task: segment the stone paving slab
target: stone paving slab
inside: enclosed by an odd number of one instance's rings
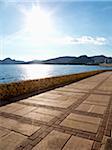
[[[70,138],[70,135],[68,134],[55,131],[53,131],[48,135],[37,145],[32,149],[35,150],[58,150],[62,149],[62,148],[67,140]]]
[[[62,112],[60,111],[55,110],[51,110],[46,108],[38,107],[40,108],[37,108],[34,112],[45,114],[53,116],[57,116],[58,118],[59,114],[60,116]]]
[[[16,132],[18,132],[25,135],[29,136],[33,134],[33,133],[39,129],[41,128],[39,126],[35,126],[31,124],[27,124],[21,123],[16,120],[11,119],[2,117],[0,117],[0,127],[2,127],[6,129],[13,130]],[[4,131],[4,134],[6,131],[8,130]]]
[[[50,91],[21,100],[17,102],[13,103],[0,107],[0,150],[62,150],[111,150],[106,148],[111,147],[109,139],[112,139],[112,72],[105,72],[85,79]]]
[[[112,84],[106,83],[104,84],[97,89],[101,90],[108,91],[112,93],[112,85],[111,87]]]
[[[90,90],[97,86],[98,83],[93,83],[95,84],[92,83],[91,85],[91,81],[90,83],[84,83],[86,84],[80,83],[74,86],[75,88],[79,89],[83,89]]]
[[[68,115],[66,119],[69,119],[78,121],[83,122],[87,122],[93,124],[99,124],[101,119],[99,118],[87,116],[76,114],[70,113],[72,114]]]
[[[63,149],[64,150],[91,150],[91,149],[93,142],[92,140],[89,140],[82,138],[74,136],[72,136],[68,142],[66,144]]]
[[[3,111],[10,113],[12,113],[16,111],[20,110],[26,106],[15,103],[11,103],[13,104],[9,104],[0,108],[0,112],[1,111],[5,112]]]
[[[76,121],[68,119],[69,120],[64,120],[61,124],[61,126],[70,127],[68,128],[78,129],[84,131],[96,133],[98,129],[98,125],[96,124],[91,124],[87,122],[84,122]]]
[[[106,107],[104,106],[94,105],[96,104],[95,102],[93,106],[93,103],[87,103],[89,102],[85,103],[87,102],[83,103],[76,108],[76,110],[82,111],[95,113],[100,114],[104,114],[104,113],[106,109]],[[102,104],[101,103],[101,105],[102,105]]]
[[[82,103],[85,104],[89,104],[99,106],[107,106],[109,102],[110,98],[111,97],[107,95],[95,94],[90,94],[88,98]]]
[[[39,96],[34,96],[34,98],[44,98],[53,99],[57,99],[61,97],[60,95],[48,93],[46,92],[47,93],[39,94]]]
[[[11,150],[15,149],[18,144],[19,144],[24,140],[25,140],[26,137],[18,133],[16,133],[12,131],[13,132],[11,132],[7,135],[1,138],[0,141],[0,150]]]
[[[104,95],[94,94],[92,94],[85,100],[90,101],[95,101],[108,103],[110,98],[110,96]]]
[[[14,114],[18,115],[23,116],[36,109],[36,107],[30,106],[25,106],[25,107],[12,113],[13,114]]]
[[[67,117],[60,125],[65,126],[72,128],[73,128],[85,131],[96,133],[98,129],[101,119],[100,118],[92,117],[85,116],[81,115],[71,114],[68,116]]]
[[[38,120],[48,122],[54,118],[55,117],[50,115],[44,114],[43,114],[35,112],[31,112],[27,114],[24,116],[31,119]]]

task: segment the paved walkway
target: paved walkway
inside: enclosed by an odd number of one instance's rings
[[[105,150],[112,150],[112,144],[111,140],[112,134],[112,72],[106,72],[101,74],[76,82],[66,86],[37,95],[14,103],[9,104],[0,108],[0,150],[33,150]]]

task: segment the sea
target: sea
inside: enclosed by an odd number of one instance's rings
[[[4,64],[0,65],[0,83],[8,83],[17,81],[33,79],[39,79],[49,77],[59,76],[73,74],[77,73],[86,72],[94,70],[101,70],[108,69],[112,69],[112,67],[97,66],[83,65],[59,65],[37,64],[7,64]]]

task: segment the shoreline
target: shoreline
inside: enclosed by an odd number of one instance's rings
[[[94,75],[108,71],[110,70],[96,70],[98,71],[94,71],[79,73],[70,75],[66,75],[57,77],[46,78],[34,80],[29,80],[17,82],[15,82],[4,84],[0,84],[0,105],[3,105],[5,103],[11,103],[9,102],[20,100],[20,99],[35,95],[43,92],[48,91],[55,88],[70,84],[71,83],[87,78]]]
[[[98,66],[108,67],[112,67],[112,64],[101,64]]]

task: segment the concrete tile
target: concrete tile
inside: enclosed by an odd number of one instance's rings
[[[74,114],[69,114],[71,115],[68,115],[66,119],[63,121],[62,121],[60,125],[63,126],[64,126],[72,128],[81,130],[86,131],[92,132],[96,133],[100,123],[101,119],[99,118],[87,116]]]
[[[12,132],[11,133],[3,137],[0,141],[0,150],[14,150],[17,146],[19,144],[24,140],[26,139],[26,136],[24,136],[18,133]]]
[[[109,102],[110,98],[110,96],[106,95],[92,94],[82,103],[84,104],[88,104],[100,106],[107,106]]]
[[[47,114],[53,116],[57,116],[61,115],[62,112],[60,111],[49,109],[40,107],[38,108],[33,112],[35,112],[45,114]]]
[[[75,99],[68,99],[67,101],[63,102],[60,103],[63,108],[66,108],[70,106],[74,103],[78,101],[78,98],[73,98]]]
[[[88,90],[92,89],[97,86],[95,85],[97,84],[88,83],[90,84],[84,84],[79,83],[73,87],[78,89],[82,89],[86,90],[84,89]]]
[[[66,144],[62,150],[91,150],[93,142],[93,141],[86,139],[74,136],[72,136],[68,142]]]
[[[30,106],[25,106],[25,107],[21,109],[14,112],[12,113],[18,115],[23,116],[28,113],[36,109],[36,107]]]
[[[71,94],[73,94],[73,92],[71,93],[72,92],[59,91],[61,90],[56,89],[49,92],[52,93],[56,94],[61,95],[61,98],[62,99],[64,99],[65,98],[66,100],[66,97],[71,96]],[[62,97],[65,97],[63,98]]]
[[[107,107],[108,103],[96,101],[86,101],[86,100],[82,103],[85,104],[94,105],[98,106],[102,106]]]
[[[76,114],[71,113],[71,114],[67,116],[67,119],[70,119],[83,122],[87,122],[93,124],[99,124],[101,120],[100,118],[99,118],[88,116]]]
[[[68,139],[69,139],[70,135],[68,134],[62,133],[57,131],[53,131],[43,139],[40,143],[35,146],[32,150],[61,150],[61,149]]]
[[[86,104],[82,103],[83,104],[79,105],[80,106],[75,109],[81,111],[82,111],[95,113],[99,114],[103,114],[106,108],[105,106],[100,106],[87,104],[85,103]]]
[[[77,129],[90,132],[96,133],[98,129],[99,125],[97,124],[93,124],[85,122],[82,122],[74,120],[68,119],[66,119],[59,125],[63,126],[75,129]]]
[[[16,103],[12,103],[5,106],[2,106],[0,109],[1,112],[5,112],[10,113],[14,112],[18,110],[22,110],[20,109],[24,108],[24,105],[18,104]]]
[[[84,111],[88,112],[91,107],[95,105],[85,104],[80,104],[76,109],[76,110],[83,111]]]
[[[88,112],[91,112],[99,114],[104,114],[104,113],[106,109],[106,107],[104,106],[95,106]]]
[[[44,100],[35,100],[31,99],[33,100],[25,99],[27,100],[22,100],[22,102],[27,103],[39,105],[52,106],[57,107],[61,107],[59,104],[59,102],[49,101],[47,101],[47,99],[43,101]]]
[[[44,93],[43,93],[33,97],[31,97],[35,99],[36,98],[48,98],[49,100],[49,98],[53,99],[57,99],[61,97],[60,95],[56,94],[52,94],[48,92]]]
[[[0,126],[4,127],[10,130],[13,130],[18,132],[29,136],[39,129],[41,128],[39,126],[35,126],[31,124],[32,125],[28,124],[25,124],[12,119],[1,117],[0,118]]]
[[[87,101],[92,101],[99,102],[108,103],[109,102],[110,96],[104,95],[95,94],[91,94],[86,100]]]
[[[76,88],[72,89],[66,88],[62,87],[64,88],[58,88],[54,90],[57,91],[62,92],[67,94],[65,95],[70,95],[74,93],[75,92],[88,92],[87,88],[86,90],[84,89],[78,89]]]
[[[91,85],[92,84],[97,86],[102,80],[99,80],[87,78],[88,79],[85,79],[78,82],[82,84],[87,84]]]
[[[25,117],[32,119],[43,121],[48,122],[54,118],[55,117],[50,115],[44,114],[33,112],[31,112],[27,114],[26,113]]]
[[[112,92],[112,86],[111,85],[104,82],[101,86],[98,87],[98,91],[99,90],[109,91]]]
[[[38,101],[42,102],[40,101],[51,103],[59,103],[59,102],[67,99],[68,98],[63,98],[63,96],[59,97],[61,98],[56,99],[44,98],[40,97],[35,99],[31,98],[33,99],[29,99],[37,102],[37,101],[40,102]]]
[[[30,136],[35,132],[41,128],[39,126],[35,126],[31,124],[28,124],[18,123],[18,125],[16,125],[13,129],[13,130],[28,136]]]

